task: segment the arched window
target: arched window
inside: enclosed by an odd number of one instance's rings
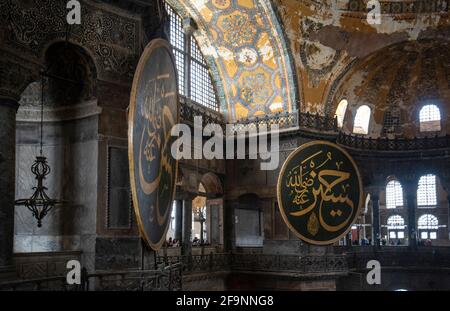
[[[392,180],[387,183],[386,190],[386,208],[390,209],[392,208],[403,207],[403,192],[401,184],[397,181],[396,180]]]
[[[404,219],[402,216],[398,215],[392,215],[394,216],[390,216],[387,220],[387,224],[388,232],[389,239],[403,239],[404,237],[404,232],[405,224]]]
[[[420,233],[420,238],[423,239],[437,239],[438,220],[436,216],[429,214],[425,214],[418,218],[418,229]]]
[[[337,123],[339,128],[342,128],[344,119],[348,104],[348,102],[346,99],[342,99],[338,105],[337,109],[336,110],[335,117],[337,117]]]
[[[420,131],[422,132],[435,131],[440,131],[441,129],[441,123],[440,125],[441,117],[440,111],[439,109],[436,105],[432,104],[429,104],[422,107],[419,114],[420,127]]]
[[[417,196],[417,203],[418,207],[436,207],[437,202],[436,189],[436,176],[432,174],[421,176],[418,183]]]
[[[182,95],[205,107],[218,111],[219,109],[211,77],[209,73],[207,65],[196,41],[193,36],[185,36],[183,30],[182,18],[166,3],[166,9],[168,13],[170,22],[170,42],[172,45],[175,58],[178,75],[178,82],[180,95]],[[190,49],[185,48],[189,45]]]
[[[370,117],[371,115],[371,110],[367,105],[363,105],[358,108],[354,121],[353,133],[358,134],[368,134]]]

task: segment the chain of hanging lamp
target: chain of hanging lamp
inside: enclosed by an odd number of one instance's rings
[[[44,179],[51,173],[51,169],[47,162],[47,158],[43,154],[43,121],[44,93],[44,76],[41,74],[41,93],[40,138],[40,151],[35,161],[31,167],[31,172],[34,174],[37,181],[37,186],[32,188],[34,192],[30,198],[26,199],[20,199],[15,201],[15,204],[19,206],[26,206],[31,211],[33,216],[36,218],[38,227],[42,227],[42,220],[54,206],[60,202],[49,197],[46,192],[48,188],[44,186]]]

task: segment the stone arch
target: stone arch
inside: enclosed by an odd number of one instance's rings
[[[63,41],[57,41],[47,46],[44,55],[45,73],[48,77],[47,91],[48,95],[48,99],[56,105],[73,105],[78,103],[82,100],[93,98],[97,96],[97,67],[91,55],[86,49],[79,45]]]
[[[222,182],[218,176],[215,173],[209,172],[203,175],[200,180],[200,184],[202,184],[207,194],[211,194],[215,196],[219,196],[223,195],[223,189]]]
[[[260,197],[255,193],[247,193],[240,195],[238,198],[238,203],[242,206],[244,206],[248,208],[260,208]]]

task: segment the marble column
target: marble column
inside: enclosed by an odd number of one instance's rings
[[[224,250],[227,252],[234,251],[236,247],[236,239],[235,226],[236,222],[235,217],[235,205],[237,204],[230,201],[225,201],[223,211],[223,219],[224,227],[223,225],[224,245]]]
[[[447,195],[448,207],[448,220],[447,225],[448,235],[449,241],[450,239],[450,194]]]
[[[406,190],[406,202],[407,206],[408,224],[408,231],[409,247],[413,248],[417,247],[417,234],[418,236],[417,227],[416,215],[417,199],[417,183],[414,183],[414,185],[404,185],[404,189]]]
[[[380,242],[381,238],[380,233],[380,225],[379,196],[379,192],[374,190],[372,194],[371,192],[372,210],[372,228],[373,232],[372,237],[373,243],[376,247],[380,247]]]
[[[14,233],[14,222],[15,178],[15,146],[16,114],[18,107],[18,102],[12,99],[0,97],[0,269],[6,269],[12,265]]]
[[[21,95],[30,82],[38,80],[39,64],[24,58],[26,54],[22,53],[13,54],[13,49],[7,50],[3,48],[8,46],[2,45],[0,48],[0,279],[14,278],[13,257],[14,232],[15,184],[15,161],[16,143],[15,139],[16,127],[16,115]]]
[[[175,232],[174,239],[178,240],[182,240],[183,232],[182,230],[183,226],[183,222],[182,224],[183,218],[183,200],[176,200],[175,209]]]
[[[185,57],[184,64],[184,95],[189,98],[191,95],[190,83],[191,77],[191,71],[190,60],[187,56],[191,54],[191,44],[192,36],[195,30],[197,30],[197,26],[194,20],[188,17],[183,19],[184,42]]]
[[[187,198],[183,200],[183,223],[182,230],[183,228],[182,245],[181,254],[185,256],[191,256],[192,254],[192,244],[191,240],[192,230],[192,200],[191,198]]]

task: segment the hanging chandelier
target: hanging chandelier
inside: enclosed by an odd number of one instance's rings
[[[45,187],[43,182],[47,175],[49,175],[51,171],[50,167],[47,163],[47,158],[43,154],[43,116],[44,94],[44,78],[41,74],[41,101],[40,144],[40,152],[31,168],[31,172],[36,176],[37,186],[32,188],[34,192],[30,198],[16,200],[15,203],[18,206],[26,206],[32,213],[37,222],[38,227],[42,227],[42,220],[54,206],[61,202],[49,198],[46,192],[47,188]]]

